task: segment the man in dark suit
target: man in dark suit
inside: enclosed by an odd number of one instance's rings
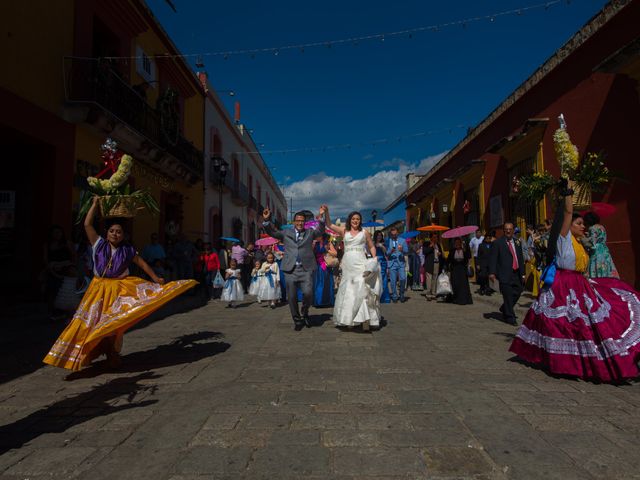
[[[489,270],[489,277],[491,281],[498,280],[503,298],[503,304],[500,308],[506,322],[513,325],[517,325],[514,308],[522,292],[525,278],[525,266],[523,256],[522,247],[520,241],[514,238],[514,225],[508,222],[503,225],[503,236],[493,242],[490,253]]]
[[[313,301],[313,277],[317,266],[317,262],[313,247],[313,241],[322,237],[325,231],[324,214],[324,209],[321,207],[319,224],[315,230],[305,230],[305,215],[301,212],[294,214],[294,229],[279,231],[269,222],[271,214],[268,208],[263,211],[263,226],[268,234],[272,237],[282,241],[285,249],[281,265],[285,278],[288,301],[296,332],[300,330],[305,326],[311,326],[308,314],[309,308]],[[298,306],[298,287],[302,290],[303,295],[302,318]]]

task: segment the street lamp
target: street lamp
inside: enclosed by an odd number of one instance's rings
[[[223,229],[222,202],[223,187],[225,182],[225,178],[227,173],[229,164],[219,155],[215,155],[211,156],[211,160],[213,169],[216,172],[218,181],[219,201],[218,203],[219,207],[219,227],[220,237],[224,236]]]

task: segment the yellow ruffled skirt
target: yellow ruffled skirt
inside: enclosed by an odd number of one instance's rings
[[[130,276],[123,279],[93,278],[72,320],[56,341],[44,359],[44,363],[63,368],[76,371],[87,365],[100,354],[105,353],[104,348],[107,344],[118,353],[122,346],[122,337],[127,330],[174,298],[197,284],[196,280],[180,280],[161,285],[136,277]]]

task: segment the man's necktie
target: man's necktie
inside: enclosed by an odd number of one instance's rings
[[[514,246],[513,245],[513,241],[507,241],[512,257],[512,269],[517,271],[519,267],[517,257]]]

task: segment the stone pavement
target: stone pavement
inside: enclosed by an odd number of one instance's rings
[[[317,326],[294,333],[285,306],[275,310],[253,303],[231,311],[218,302],[144,325],[126,334],[122,369],[107,374],[99,364],[76,375],[52,367],[26,368],[21,376],[1,376],[0,393],[0,479],[150,479],[171,480],[269,478],[274,479],[590,479],[639,478],[640,385],[610,386],[557,378],[513,360],[507,349],[516,329],[491,317],[496,299],[463,306],[427,302],[415,292],[407,303],[382,306],[388,326],[370,334],[335,330],[330,321],[331,310],[313,310]],[[19,359],[29,337],[2,345]]]

